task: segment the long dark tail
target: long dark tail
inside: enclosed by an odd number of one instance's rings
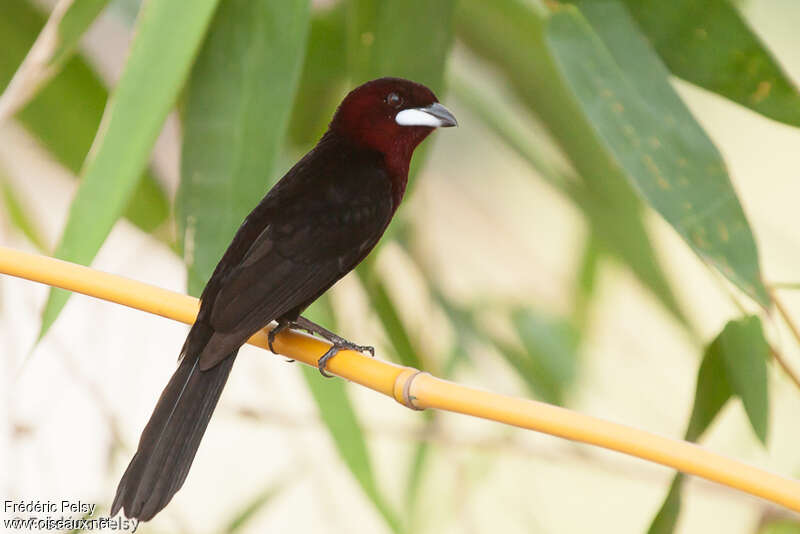
[[[127,517],[147,521],[165,507],[184,482],[202,438],[228,377],[236,355],[235,351],[213,368],[203,371],[199,369],[198,345],[201,349],[210,337],[210,328],[196,324],[187,338],[182,361],[161,395],[150,419],[141,436],[137,451],[120,481],[110,513],[113,517],[122,507]]]

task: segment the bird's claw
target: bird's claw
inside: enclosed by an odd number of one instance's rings
[[[328,373],[327,373],[325,369],[327,364],[330,359],[338,353],[340,349],[336,345],[332,345],[328,350],[322,357],[318,360],[317,365],[319,371],[324,377],[328,378],[332,378],[334,376]]]
[[[270,351],[277,354],[273,347],[274,340],[277,333],[278,328],[277,327],[269,331],[268,336],[268,347]]]
[[[340,350],[342,349],[355,351],[360,353],[364,353],[369,352],[372,358],[375,356],[375,351],[373,346],[366,346],[358,345],[348,342],[341,345]]]
[[[334,343],[322,357],[318,360],[317,365],[318,369],[323,376],[327,378],[334,377],[325,371],[328,362],[341,350],[350,350],[362,353],[369,352],[372,357],[374,357],[374,347],[358,345],[348,341],[344,341],[346,342]]]
[[[278,354],[273,347],[273,343],[277,333],[281,330],[276,328],[268,332],[268,346],[269,350],[275,354]],[[286,359],[285,362],[288,363],[292,363],[296,361],[295,359]]]
[[[269,350],[275,354],[278,354],[273,346],[274,340],[275,342],[276,335],[291,325],[282,321],[279,321],[277,325],[268,332],[268,346]]]

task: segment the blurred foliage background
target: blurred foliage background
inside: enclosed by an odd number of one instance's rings
[[[800,277],[800,242],[796,222],[800,95],[785,65],[747,19],[753,10],[766,20],[800,20],[800,8],[786,1],[656,0],[402,0],[199,0],[189,3],[160,0],[4,0],[0,5],[0,121],[34,149],[59,178],[45,179],[20,166],[13,141],[0,154],[4,241],[88,265],[102,248],[120,273],[126,265],[155,265],[128,275],[165,286],[175,272],[188,293],[198,295],[241,221],[274,182],[320,137],[343,94],[362,81],[391,74],[428,84],[459,116],[460,131],[435,134],[415,156],[406,203],[371,258],[309,310],[310,317],[357,342],[377,345],[380,356],[446,377],[624,420],[604,396],[641,410],[631,424],[697,441],[716,432],[725,452],[797,476],[799,334],[789,301]],[[226,405],[235,422],[224,437],[213,422],[186,486],[170,508],[142,531],[260,531],[271,528],[348,531],[366,526],[388,532],[572,531],[707,532],[800,532],[800,524],[782,511],[735,497],[709,504],[703,493],[725,491],[692,486],[680,476],[571,444],[556,445],[509,429],[466,426],[438,413],[386,415],[397,408],[380,404],[370,413],[371,396],[303,367],[296,389],[259,389]],[[5,289],[2,331],[20,347],[43,341],[31,356],[7,343],[9,386],[8,449],[24,459],[32,448],[24,395],[35,391],[37,360],[77,351],[61,323],[89,322],[61,290],[35,293],[36,309],[44,299],[39,332],[12,327],[15,292]],[[232,475],[203,488],[199,463],[213,462],[214,434],[243,465],[258,463],[267,453],[233,451],[265,430],[292,435],[304,422],[281,409],[276,395],[290,408],[308,398],[314,448],[328,449],[340,475],[317,492],[349,495],[345,501],[295,493],[298,478],[318,484],[315,468],[291,454],[259,480]],[[127,399],[111,378],[88,378],[64,365],[106,425],[104,475],[82,491],[65,481],[58,498],[85,496],[106,508],[155,393],[130,386],[127,394],[143,400],[137,415],[121,415]],[[750,121],[789,138],[792,184],[765,174],[737,174],[712,132]],[[148,356],[164,377],[182,334],[178,326],[168,335],[105,323],[78,367],[93,376],[97,359],[119,359],[100,338],[143,337],[150,341]],[[37,490],[22,461],[7,482],[9,497]],[[288,366],[251,367],[253,382],[265,373],[297,374]],[[696,117],[701,106],[717,110],[710,129]],[[51,180],[76,178],[63,197]],[[299,522],[300,502],[320,512]],[[742,192],[771,188],[773,196],[751,198]],[[542,465],[565,465],[563,473],[549,477]],[[734,435],[715,429],[725,417]],[[528,466],[508,470],[507,457]],[[229,389],[254,388],[233,379]],[[283,450],[269,448],[272,465]],[[349,517],[326,525],[329,514]],[[658,355],[636,363],[642,351]],[[683,352],[663,358],[664,347]]]

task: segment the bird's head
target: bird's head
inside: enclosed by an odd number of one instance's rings
[[[366,83],[352,90],[341,103],[331,123],[331,130],[336,131],[352,140],[382,153],[388,158],[401,165],[404,159],[407,173],[407,164],[415,147],[437,127],[449,127],[457,125],[456,119],[444,106],[440,104],[432,91],[423,85],[400,78],[381,78]]]

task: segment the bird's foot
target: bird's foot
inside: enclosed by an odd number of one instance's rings
[[[330,342],[332,345],[328,350],[318,361],[318,368],[323,376],[332,377],[325,370],[328,361],[341,350],[351,350],[363,353],[368,353],[374,358],[374,346],[359,345],[347,340],[319,325],[299,315],[295,320],[282,319],[278,320],[278,324],[268,335],[268,344],[271,351],[275,352],[272,345],[275,337],[279,332],[288,328],[306,331],[312,335],[316,335]]]
[[[318,360],[317,365],[318,369],[323,376],[329,378],[333,376],[327,373],[325,369],[329,361],[341,350],[350,350],[362,353],[369,352],[372,357],[374,357],[374,347],[359,345],[338,337],[338,341],[333,341],[332,345],[324,355]]]

